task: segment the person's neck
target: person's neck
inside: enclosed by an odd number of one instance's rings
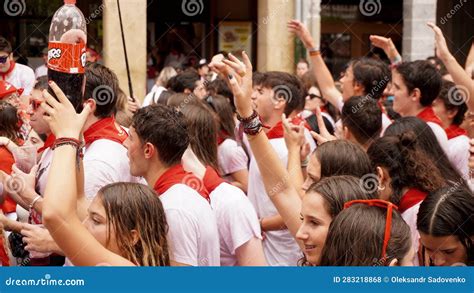
[[[426,107],[425,107],[420,104],[416,103],[415,105],[414,103],[412,107],[410,107],[409,111],[408,111],[401,116],[405,117],[409,117],[413,116],[415,117],[423,111]]]
[[[264,128],[265,133],[266,133],[272,128],[278,124],[281,120],[281,115],[284,113],[279,113],[279,114],[275,112],[271,117],[267,119],[262,121],[262,123],[271,128]],[[294,111],[286,118],[293,118],[296,114]]]
[[[94,124],[98,121],[102,119],[100,118],[99,118],[93,115],[90,115],[87,119],[84,125],[84,126],[83,130],[86,131]]]
[[[156,160],[150,164],[148,169],[144,177],[148,184],[151,188],[154,188],[154,186],[158,180],[167,170],[171,168],[171,166],[166,166],[162,164],[159,160]]]
[[[453,119],[447,119],[445,120],[441,120],[442,122],[442,127],[445,129],[451,126],[452,124],[453,126]]]

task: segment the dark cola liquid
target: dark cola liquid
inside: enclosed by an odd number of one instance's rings
[[[68,98],[71,102],[76,110],[77,114],[81,112],[83,108],[83,92],[84,78],[84,74],[72,74],[64,73],[48,69],[48,80],[51,80],[55,82]],[[50,87],[48,87],[48,92],[57,99],[56,95],[54,93]]]

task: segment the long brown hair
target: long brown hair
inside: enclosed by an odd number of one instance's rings
[[[201,103],[190,103],[180,109],[188,121],[188,128],[191,148],[200,161],[205,165],[213,167],[216,170],[218,170],[217,141],[217,132],[218,126],[213,114],[206,106]]]
[[[168,226],[162,204],[156,193],[150,187],[136,183],[113,183],[104,187],[99,190],[98,195],[104,206],[107,218],[107,245],[109,242],[112,229],[115,231],[115,236],[117,245],[121,252],[123,257],[140,266],[170,266],[169,247],[167,241]],[[132,230],[137,231],[138,240],[134,241]]]
[[[217,114],[216,117],[219,127],[219,131],[226,134],[224,138],[230,138],[235,140],[235,122],[232,107],[228,99],[223,96],[219,95],[212,95],[214,96],[209,96],[204,100],[214,113]]]
[[[398,211],[393,210],[390,234],[386,252],[386,257],[382,259],[383,241],[385,233],[387,209],[375,206],[370,206],[363,204],[357,204],[341,211],[333,220],[330,225],[325,245],[322,251],[321,261],[320,266],[369,266],[388,265],[393,259],[397,259],[399,263],[408,253],[412,245],[409,226],[405,222]]]
[[[4,101],[0,101],[0,136],[3,136],[15,142],[17,142],[19,138],[19,134],[20,126],[19,121],[18,112],[17,108],[8,103]]]
[[[444,186],[446,182],[438,168],[420,147],[417,142],[415,134],[411,131],[399,135],[382,137],[374,141],[367,151],[374,167],[381,166],[387,169],[391,180],[392,194],[390,201],[398,205],[403,195],[403,188],[416,188],[425,192],[432,192]]]

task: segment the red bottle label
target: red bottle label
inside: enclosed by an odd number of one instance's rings
[[[55,42],[49,42],[48,51],[48,68],[56,71],[73,74],[80,73],[84,73],[84,69],[86,61],[86,52],[85,43],[81,42],[81,43],[74,44]]]

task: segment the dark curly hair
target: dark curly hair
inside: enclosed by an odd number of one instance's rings
[[[390,201],[397,205],[400,203],[404,188],[416,188],[425,192],[431,192],[444,186],[447,183],[436,166],[417,144],[414,132],[407,132],[396,136],[385,136],[376,140],[369,148],[367,153],[371,160],[374,168],[378,166],[383,167],[387,169],[391,180],[392,193]]]

